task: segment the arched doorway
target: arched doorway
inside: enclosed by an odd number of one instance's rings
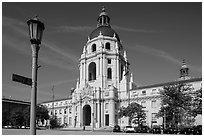
[[[83,108],[83,122],[85,126],[90,126],[91,120],[91,109],[90,105],[85,105]]]

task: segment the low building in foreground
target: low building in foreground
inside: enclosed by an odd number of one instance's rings
[[[10,119],[12,114],[18,111],[23,111],[26,107],[30,106],[30,102],[18,100],[10,98],[6,98],[4,96],[2,99],[2,126],[4,126],[11,125],[10,120],[8,119]]]

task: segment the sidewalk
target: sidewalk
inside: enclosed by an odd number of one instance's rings
[[[92,127],[87,127],[86,126],[85,131],[103,131],[104,133],[104,131],[108,132],[112,132],[112,129],[114,128],[108,127],[96,128],[92,129]],[[77,128],[71,127],[67,127],[65,128],[61,128],[57,130],[70,131],[83,131],[83,127],[75,127]]]

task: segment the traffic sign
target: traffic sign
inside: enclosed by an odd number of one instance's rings
[[[12,75],[12,80],[16,82],[17,82],[27,85],[32,86],[32,79],[25,77],[15,74]]]

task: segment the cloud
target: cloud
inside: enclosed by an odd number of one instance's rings
[[[70,33],[77,32],[75,33],[79,32],[77,33],[81,32],[85,32],[83,31],[88,32],[89,32],[93,30],[95,27],[89,26],[59,26],[57,27],[53,27],[51,28],[55,31],[53,32],[65,32]]]
[[[119,30],[129,32],[143,33],[157,33],[160,31],[150,30],[141,29],[129,28],[118,26],[114,25],[112,26],[115,30]]]
[[[181,66],[182,61],[178,59],[177,59],[168,53],[164,51],[158,49],[154,49],[147,46],[135,45],[133,46],[129,46],[127,47],[131,50],[133,50],[145,53],[150,55],[159,57],[175,64],[179,66]],[[202,68],[198,67],[199,66],[195,66],[188,64],[187,64],[189,68],[197,72],[202,72]]]
[[[76,81],[76,79],[70,79],[68,80],[64,80],[58,81],[60,80],[53,82],[51,82],[44,84],[39,85],[40,90],[42,88],[52,87],[54,84],[54,86],[58,86],[64,84],[71,83]]]
[[[58,47],[54,45],[57,45],[46,41],[41,43],[43,44],[42,45],[50,50],[54,52],[54,53],[66,58],[67,59],[68,59],[74,62],[74,63],[78,62],[78,56],[75,55],[70,52],[74,52],[73,51],[69,49],[69,54],[68,51],[64,52],[65,51],[58,48],[59,46]]]
[[[31,55],[31,49],[29,45],[30,43],[28,39],[28,32],[26,24],[19,20],[3,16],[2,24],[3,28],[2,39],[3,46],[12,48],[13,49],[14,49],[20,53],[26,55]],[[62,46],[54,46],[58,44],[48,42],[49,40],[44,39],[41,46],[44,46],[44,50],[39,51],[41,52],[41,54],[39,60],[46,64],[51,65],[57,67],[61,69],[75,70],[77,66],[78,61],[78,57],[75,55],[73,51],[69,49],[69,52],[59,48],[57,47],[64,47]]]
[[[89,32],[93,31],[96,27],[92,26],[60,26],[56,27],[51,27],[53,30],[53,32],[57,32],[72,33],[78,33],[85,32]],[[157,33],[161,31],[149,30],[142,29],[128,28],[124,27],[115,25],[112,25],[112,28],[116,30],[126,31],[127,32],[146,33]]]

